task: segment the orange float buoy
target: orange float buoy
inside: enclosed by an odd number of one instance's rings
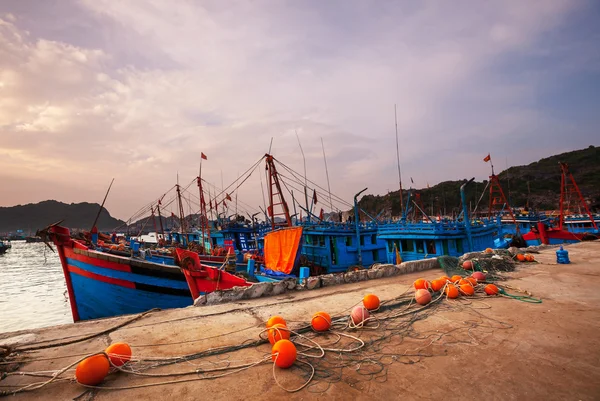
[[[461,280],[462,278],[463,277],[459,275],[455,275],[451,277],[450,281],[453,283],[455,283]]]
[[[266,327],[269,328],[276,324],[282,324],[285,326],[287,326],[287,324],[284,318],[278,315],[277,315],[270,317],[266,324]]]
[[[435,292],[437,292],[441,290],[444,286],[446,282],[446,281],[441,279],[438,279],[431,281],[431,289]]]
[[[472,286],[476,286],[478,283],[477,279],[476,279],[473,277],[467,277],[466,279]]]
[[[485,253],[489,253],[487,254],[493,253],[493,249],[491,248],[486,248],[485,251]]]
[[[519,254],[516,256],[518,261],[522,262],[525,261],[525,255],[521,254]]]
[[[354,307],[351,312],[351,316],[352,322],[356,325],[360,324],[366,320],[370,317],[369,311],[365,308],[363,306],[357,305],[359,306]]]
[[[372,294],[367,294],[363,299],[363,304],[366,309],[370,311],[376,310],[379,308],[380,304],[380,300],[376,295]]]
[[[313,315],[311,322],[311,325],[314,330],[318,332],[323,332],[329,330],[331,326],[331,319],[330,315],[326,312],[318,312]]]
[[[498,287],[493,284],[489,284],[485,286],[484,290],[487,295],[496,295],[500,292],[499,291]]]
[[[415,299],[417,303],[421,305],[425,305],[432,301],[431,293],[428,290],[424,289],[420,289],[415,292]]]
[[[527,254],[525,255],[525,259],[527,262],[531,262],[535,260],[534,259],[533,255]]]
[[[420,278],[421,279],[417,279],[413,284],[413,285],[416,290],[421,289],[428,289],[430,286],[429,282],[427,280]]]
[[[287,368],[291,367],[296,360],[297,356],[297,351],[295,345],[290,341],[286,339],[283,339],[278,341],[273,345],[272,350],[272,359],[276,365],[280,368]]]
[[[451,281],[450,277],[446,276],[442,276],[438,279],[441,280],[445,283],[444,284],[448,281]]]
[[[105,351],[109,356],[110,362],[114,365],[118,367],[123,365],[130,360],[132,353],[130,346],[127,344],[122,342],[118,342],[110,345]]]
[[[484,273],[477,271],[470,276],[477,280],[477,282],[485,281],[486,277],[486,276]]]
[[[470,296],[474,295],[474,287],[469,283],[465,284],[463,284],[459,286],[460,292],[464,295]]]
[[[473,270],[473,262],[469,260],[462,263],[464,264],[462,265],[463,269],[468,270]]]
[[[110,365],[108,360],[105,355],[99,354],[87,358],[80,362],[77,366],[75,373],[76,381],[84,385],[93,386],[100,384],[109,373]]]
[[[470,284],[470,282],[465,278],[461,278],[458,282],[458,284],[459,286],[465,284]]]
[[[273,344],[283,339],[289,339],[290,337],[290,333],[286,326],[282,324],[274,324],[268,331],[268,338],[270,343]]]
[[[449,298],[453,299],[458,297],[459,296],[459,292],[455,285],[453,284],[449,284],[446,286],[445,293],[448,298]]]

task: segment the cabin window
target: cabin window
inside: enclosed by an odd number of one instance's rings
[[[320,247],[325,247],[325,237],[321,235],[319,236],[318,237],[318,243]]]
[[[427,240],[426,245],[427,243],[427,253],[430,254],[436,254],[436,250],[435,241],[433,240]]]
[[[444,255],[449,255],[449,250],[448,241],[444,241],[446,240],[442,241],[443,251]]]
[[[350,236],[346,236],[345,239],[345,245],[351,247],[352,245],[352,237]]]
[[[424,245],[424,241],[419,241],[421,240],[417,241],[416,242],[416,249],[417,253],[424,253],[425,251]]]
[[[373,261],[375,264],[379,259],[378,250],[376,249],[372,251]]]
[[[414,252],[414,240],[401,239],[401,251],[404,252]]]
[[[365,236],[360,236],[360,245],[363,246],[365,245]]]
[[[371,237],[371,242],[372,244],[376,244],[377,242],[377,238],[376,234],[373,234]]]
[[[462,239],[457,239],[456,242],[456,249],[459,254],[462,254],[463,252],[463,244]]]
[[[308,245],[312,245],[313,242],[312,237],[313,236],[307,235],[305,237],[305,243]]]

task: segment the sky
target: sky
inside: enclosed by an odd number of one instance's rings
[[[299,173],[305,168],[298,141],[302,143],[308,179],[327,187],[321,139],[326,153],[331,192],[348,201],[366,186],[367,193],[382,194],[398,188],[394,108],[396,104],[400,162],[404,186],[423,187],[447,180],[488,177],[490,166],[481,160],[490,152],[497,170],[528,163],[549,155],[600,144],[600,4],[594,0],[475,1],[260,0],[252,1],[132,0],[2,0],[0,8],[0,207],[54,199],[65,202],[101,202],[112,178],[116,178],[105,206],[113,216],[126,220],[142,206],[155,201],[178,181],[186,185],[197,177],[201,152],[208,156],[202,167],[202,178],[219,186],[228,185],[268,152]],[[238,191],[239,200],[254,206],[262,204],[261,167]]]

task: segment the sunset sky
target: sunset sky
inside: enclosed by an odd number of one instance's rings
[[[116,180],[106,206],[113,215],[123,220],[173,186],[178,178],[187,185],[197,174],[201,151],[209,157],[203,164],[203,177],[211,182],[228,184],[265,154],[273,137],[273,155],[298,171],[303,169],[296,131],[304,148],[309,178],[326,187],[321,138],[325,144],[332,192],[350,201],[355,193],[368,186],[370,194],[398,189],[393,104],[397,104],[403,182],[420,187],[446,180],[488,176],[490,167],[482,159],[490,152],[497,168],[532,162],[544,156],[600,144],[600,3],[592,0],[490,1],[327,1],[45,0],[2,0],[0,10],[0,207],[52,199],[68,202],[101,202],[110,179]],[[248,204],[262,204],[259,176],[250,178],[239,194]]]

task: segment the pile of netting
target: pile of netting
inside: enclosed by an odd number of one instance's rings
[[[514,271],[516,266],[515,257],[510,251],[502,249],[489,252],[473,252],[465,254],[458,258],[450,256],[442,256],[438,258],[439,265],[445,273],[450,276],[457,274],[463,274],[467,271],[468,272],[478,271],[486,273],[490,279],[501,280],[505,279],[502,273]],[[467,260],[471,262],[466,264]]]
[[[510,329],[510,325],[484,315],[482,311],[491,307],[487,301],[491,295],[505,296],[529,302],[542,302],[527,295],[509,295],[505,289],[509,286],[498,286],[466,276],[464,269],[462,275],[429,281],[422,279],[415,281],[412,288],[394,298],[380,301],[376,295],[369,294],[349,308],[334,313],[318,312],[305,321],[286,321],[282,316],[274,316],[261,328],[255,325],[215,336],[163,343],[137,344],[116,343],[105,349],[89,355],[61,355],[55,351],[50,359],[58,361],[64,358],[77,358],[74,362],[59,369],[42,371],[16,371],[3,373],[2,378],[12,382],[1,386],[0,396],[39,390],[56,382],[68,382],[97,390],[118,390],[167,385],[200,380],[216,379],[267,365],[273,376],[273,382],[286,391],[293,392],[303,390],[318,393],[324,392],[334,383],[342,382],[355,386],[362,382],[383,382],[387,380],[389,366],[395,363],[416,364],[429,357],[444,356],[450,346],[475,346],[496,330]],[[0,363],[0,370],[7,365],[17,366],[36,361],[36,354],[27,353],[41,347],[29,346],[15,352]],[[156,348],[175,349],[175,346],[198,350],[187,354],[164,357],[150,356]],[[217,341],[226,343],[246,332],[250,335],[247,340],[224,346],[207,347]],[[76,339],[54,344],[58,346],[75,343]],[[424,322],[435,314],[435,321]],[[92,338],[89,334],[80,341],[86,341]]]

